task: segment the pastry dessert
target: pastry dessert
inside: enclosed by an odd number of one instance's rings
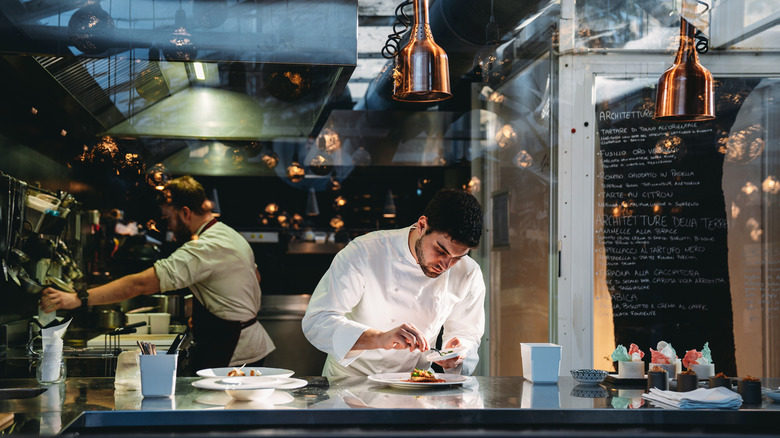
[[[623,378],[644,378],[645,363],[642,360],[644,354],[637,345],[632,343],[627,351],[623,345],[619,345],[612,354],[612,360],[618,362],[618,377]]]
[[[714,376],[714,365],[712,362],[711,352],[707,343],[706,342],[701,352],[699,352],[695,349],[686,351],[686,354],[682,361],[683,366],[694,371],[700,379],[705,379]]]
[[[664,341],[660,341],[657,345],[658,350],[650,349],[651,353],[651,362],[650,367],[659,366],[665,369],[669,376],[675,376],[677,372],[676,362],[678,361],[677,354],[672,345]]]

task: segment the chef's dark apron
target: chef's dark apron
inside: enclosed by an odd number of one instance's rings
[[[192,320],[192,328],[194,345],[190,352],[190,366],[193,371],[210,368],[223,367],[228,367],[238,342],[242,330],[256,323],[256,318],[246,321],[235,321],[225,320],[214,315],[195,297],[193,301]],[[213,219],[203,227],[199,235],[215,224],[217,220]]]

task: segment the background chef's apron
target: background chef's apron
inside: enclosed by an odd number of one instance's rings
[[[225,320],[216,316],[206,309],[196,297],[193,301],[192,327],[195,346],[191,352],[190,364],[194,371],[210,368],[223,367],[228,367],[243,329],[252,325],[257,322],[256,318],[244,322]]]
[[[190,367],[193,372],[202,369],[221,367],[228,367],[243,329],[252,325],[257,322],[256,318],[246,321],[235,321],[225,320],[213,315],[196,296],[193,301],[192,322],[192,327],[194,346],[190,350]],[[214,218],[204,226],[199,235],[215,224],[218,221]]]

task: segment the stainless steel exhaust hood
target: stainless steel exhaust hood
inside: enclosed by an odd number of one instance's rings
[[[342,94],[357,63],[357,0],[278,0],[274,1],[216,0],[114,0],[110,2],[91,0],[55,0],[28,2],[9,0],[0,3],[0,52],[8,54],[34,54],[36,62],[104,128],[95,135],[140,138],[183,138],[221,140],[267,140],[279,137],[305,137],[317,132],[327,116],[328,104]],[[179,44],[177,55],[172,54],[172,43]],[[82,25],[86,14],[91,24]]]

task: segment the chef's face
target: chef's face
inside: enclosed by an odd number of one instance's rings
[[[450,268],[467,255],[470,249],[468,246],[452,241],[447,234],[439,232],[425,232],[415,243],[415,254],[418,262],[424,274],[431,278],[436,278]]]
[[[173,232],[175,240],[182,243],[189,241],[192,237],[192,234],[187,225],[185,224],[183,211],[171,205],[161,205],[162,218],[166,220],[168,229]]]

